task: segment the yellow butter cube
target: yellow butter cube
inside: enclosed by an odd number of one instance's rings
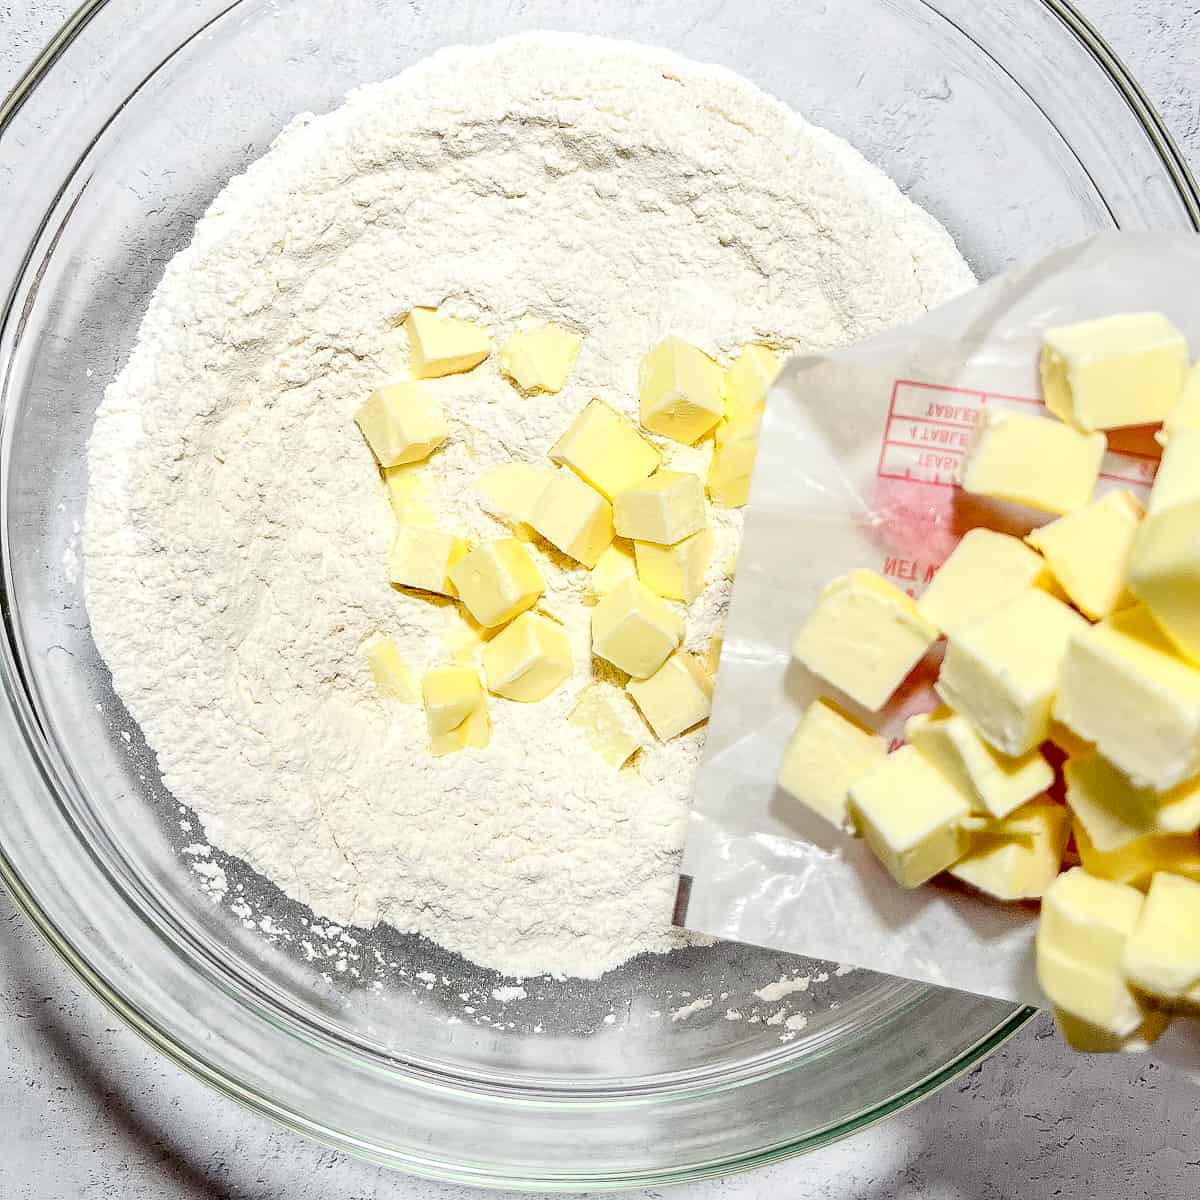
[[[709,718],[713,689],[712,681],[697,661],[688,653],[676,651],[648,678],[631,680],[626,688],[658,739],[665,742],[685,732]]]
[[[1062,664],[1054,717],[1090,743],[1139,787],[1148,786],[1164,792],[1200,772],[1200,670],[1180,660],[1147,611],[1141,606],[1118,612],[1110,620],[1073,636]]]
[[[709,675],[715,677],[718,671],[723,647],[723,639],[721,635],[715,635],[710,641],[707,648],[704,661],[705,668]]]
[[[931,624],[952,638],[1009,603],[1029,588],[1043,585],[1047,579],[1046,563],[1018,538],[983,528],[976,528],[967,532],[917,602],[918,611]]]
[[[400,525],[389,554],[389,576],[393,584],[452,597],[457,595],[455,585],[450,577],[451,569],[467,555],[469,547],[465,539],[434,529],[405,525]]]
[[[742,348],[737,357],[726,373],[724,381],[725,417],[731,422],[750,417],[758,417],[763,411],[768,390],[780,373],[782,363],[778,354],[765,346],[750,343]]]
[[[1153,835],[1195,833],[1200,827],[1200,778],[1187,780],[1169,791],[1157,792],[1152,789],[1135,787],[1125,775],[1099,754],[1094,753],[1086,757],[1069,760],[1064,767],[1067,802],[1079,822],[1086,830],[1092,844],[1102,852],[1115,851],[1138,839]]]
[[[527,703],[542,700],[570,676],[572,666],[571,648],[566,631],[557,622],[534,612],[524,612],[486,644],[483,653],[483,665],[489,691],[511,700]]]
[[[399,522],[415,526],[432,527],[436,526],[436,516],[430,504],[426,482],[427,476],[421,463],[399,465],[382,469],[389,501],[394,515]]]
[[[456,663],[468,664],[475,662],[481,655],[485,643],[479,627],[469,623],[465,615],[460,615],[459,621],[442,636],[441,647],[444,654]]]
[[[469,371],[487,358],[491,351],[491,340],[487,332],[474,323],[457,318],[439,315],[437,311],[429,308],[413,308],[404,323],[409,338],[411,374],[418,379],[434,378]]]
[[[1160,312],[1125,313],[1045,330],[1041,361],[1042,383],[1046,407],[1060,419],[1085,431],[1161,423],[1179,398],[1188,366],[1188,349],[1182,333]]]
[[[1196,664],[1200,664],[1200,500],[1177,505],[1148,517],[1136,537],[1128,560],[1128,586],[1133,595],[1142,602],[1180,655]]]
[[[422,681],[422,692],[433,755],[439,756],[467,748],[483,749],[489,744],[491,728],[484,692],[478,676],[474,671],[464,667],[440,667],[427,672]]]
[[[690,603],[702,593],[713,546],[712,532],[705,529],[671,545],[661,545],[651,542],[639,541],[634,543],[635,549],[637,574],[641,581],[662,597]]]
[[[500,353],[500,368],[522,391],[557,393],[562,389],[573,367],[583,339],[575,332],[553,322],[538,327],[515,332]]]
[[[646,479],[659,465],[660,455],[657,449],[642,437],[632,422],[599,399],[592,399],[550,450],[551,460],[571,468],[596,490],[610,500],[619,492]]]
[[[1072,636],[1088,630],[1088,622],[1068,606],[1039,589],[1029,589],[1004,607],[950,640],[935,689],[944,702],[969,719],[977,732],[1002,754],[1023,756],[1047,739],[1061,664]]]
[[[672,545],[706,528],[703,486],[698,476],[687,472],[660,470],[650,477],[619,492],[614,499],[613,510],[616,531],[621,537],[667,545]]]
[[[970,835],[966,854],[948,870],[952,876],[984,893],[1005,901],[1040,898],[1059,875],[1070,830],[1070,814],[1062,805],[1042,802],[1026,805],[1004,820],[992,822],[989,829]]]
[[[552,468],[521,462],[512,462],[497,467],[487,472],[476,481],[476,491],[487,510],[515,523],[530,524],[538,500],[555,475]]]
[[[1200,883],[1167,873],[1158,873],[1153,878],[1136,926],[1125,945],[1122,968],[1126,981],[1140,991],[1162,1001],[1186,1001],[1200,1004]]]
[[[356,412],[355,420],[381,466],[385,468],[417,462],[428,457],[448,436],[449,428],[440,407],[425,387],[418,383],[404,382],[378,388]]]
[[[921,714],[910,718],[905,727],[906,739],[946,775],[970,800],[974,809],[997,818],[1004,818],[1050,787],[1055,778],[1053,769],[1037,748],[1015,758],[1002,754],[982,739],[968,720],[945,707],[932,714]]]
[[[1186,378],[1180,398],[1165,419],[1162,431],[1158,436],[1161,443],[1165,445],[1175,433],[1181,430],[1200,430],[1200,362],[1192,366]]]
[[[717,363],[697,348],[675,337],[670,337],[649,352],[642,360],[639,370],[640,422],[649,431],[685,444],[693,444],[713,428],[724,415],[725,403],[722,395],[723,373]]]
[[[808,706],[787,745],[778,778],[779,786],[796,800],[838,828],[849,828],[848,804],[850,786],[882,762],[887,752],[886,741],[841,712],[827,700],[819,699]]]
[[[1153,516],[1183,504],[1190,504],[1200,501],[1200,429],[1179,429],[1170,439],[1164,450],[1147,505],[1147,514]]]
[[[1042,989],[1055,1006],[1078,1020],[1120,1039],[1133,1033],[1142,1025],[1145,1014],[1122,977],[1121,966],[1125,946],[1137,923],[1143,902],[1141,893],[1127,886],[1092,877],[1078,867],[1060,875],[1044,893],[1036,942],[1037,973]]]
[[[683,620],[658,597],[635,578],[619,585],[596,605],[592,615],[592,648],[594,653],[636,679],[645,679],[656,672],[681,642],[684,630]]]
[[[404,661],[393,638],[375,634],[363,647],[378,694],[383,698],[395,700],[408,704],[419,704],[421,700],[420,688],[415,677]]]
[[[589,585],[592,593],[596,596],[605,596],[623,582],[637,578],[637,569],[633,544],[624,539],[616,539],[600,556],[590,573]]]
[[[490,628],[504,624],[532,606],[542,594],[545,586],[543,578],[527,549],[517,539],[508,538],[484,543],[472,550],[450,568],[450,578],[469,613],[482,626]]]
[[[627,696],[610,685],[597,683],[585,688],[568,718],[568,722],[579,729],[591,747],[614,768],[619,769],[635,754],[648,744],[648,736]]]
[[[614,534],[612,506],[604,496],[589,486],[570,469],[564,467],[559,469],[538,498],[530,523],[537,532],[559,550],[589,568],[595,566],[604,550],[613,542]]]
[[[1171,1022],[1170,1014],[1153,1010],[1144,1012],[1143,1024],[1131,1034],[1119,1038],[1082,1022],[1060,1009],[1053,1009],[1055,1022],[1064,1039],[1073,1050],[1082,1053],[1119,1053],[1142,1054],[1148,1051],[1169,1026]]]
[[[912,746],[902,746],[849,786],[849,813],[868,845],[898,883],[907,888],[917,887],[942,872],[962,857],[966,840],[959,823],[970,811],[968,799]]]
[[[727,508],[743,507],[747,503],[758,446],[759,428],[759,417],[750,415],[718,426],[716,444],[707,475],[706,489],[714,503]]]
[[[1056,581],[1071,602],[1093,620],[1103,619],[1133,601],[1124,585],[1130,554],[1144,514],[1144,506],[1133,492],[1122,490],[1111,492],[1078,510],[1031,532],[1025,540],[1043,555]]]
[[[1082,824],[1077,819],[1074,823],[1074,835],[1081,863],[1090,875],[1144,889],[1156,872],[1164,871],[1200,880],[1200,841],[1193,835],[1158,835],[1140,838],[1113,852],[1100,852],[1092,844]]]
[[[1084,507],[1092,498],[1108,443],[1103,433],[1084,433],[1056,421],[988,406],[984,407],[961,469],[961,485],[966,492],[1018,503],[1042,511],[1063,515]]]

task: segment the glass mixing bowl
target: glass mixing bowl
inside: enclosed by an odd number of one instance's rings
[[[538,28],[582,30],[659,44],[731,67],[852,142],[949,228],[980,277],[1100,228],[1197,228],[1197,190],[1144,95],[1069,6],[1028,0],[853,0],[800,4],[752,0],[702,11],[673,0],[396,3],[389,0],[96,1],[81,8],[0,109],[0,422],[0,522],[5,622],[0,649],[2,780],[0,876],[40,929],[92,989],[172,1059],[253,1109],[343,1150],[434,1177],[533,1189],[650,1186],[765,1163],[860,1129],[960,1073],[1022,1024],[1029,1010],[734,945],[637,960],[595,982],[526,980],[522,993],[423,940],[390,931],[331,930],[236,861],[195,856],[196,825],[161,786],[153,757],[116,696],[90,637],[81,591],[78,536],[86,485],[86,441],[101,390],[126,357],[151,290],[210,199],[297,111],[330,109],[353,85],[390,76],[439,46]],[[775,978],[810,974],[810,986],[774,1003],[753,994]]]

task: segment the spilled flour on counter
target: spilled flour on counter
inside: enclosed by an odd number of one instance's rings
[[[396,521],[352,414],[374,386],[404,375],[408,350],[400,323],[411,306],[433,306],[486,324],[499,345],[525,320],[555,320],[583,334],[583,350],[562,393],[523,397],[499,373],[495,355],[473,372],[433,382],[452,434],[424,468],[421,500],[432,522],[479,540],[508,532],[476,500],[472,482],[495,464],[537,461],[593,395],[637,418],[637,363],[666,334],[681,335],[726,362],[739,345],[757,340],[787,351],[824,351],[917,315],[973,283],[947,233],[850,148],[726,71],[624,43],[537,34],[485,47],[442,51],[391,81],[358,89],[332,114],[297,117],[264,156],[219,195],[156,289],[128,364],[106,393],[91,441],[84,549],[86,594],[94,635],[120,695],[154,750],[167,788],[201,820],[208,842],[242,859],[337,928],[390,923],[507,974],[595,977],[642,951],[666,952],[689,941],[669,924],[701,731],[646,750],[632,769],[613,772],[565,720],[590,677],[586,573],[539,545],[532,548],[547,583],[544,607],[567,626],[577,667],[573,677],[541,704],[523,705],[488,697],[495,728],[489,748],[432,759],[420,709],[377,699],[362,650],[372,634],[390,634],[417,673],[470,644],[456,606],[391,589],[385,567]],[[703,652],[722,624],[741,513],[711,509],[716,545],[706,590],[687,612],[686,647]],[[670,466],[704,472],[712,448],[661,444]]]

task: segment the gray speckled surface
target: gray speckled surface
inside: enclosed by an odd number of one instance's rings
[[[0,890],[0,1196],[5,1200],[108,1200],[277,1200],[411,1198],[446,1200],[475,1193],[393,1175],[320,1148],[241,1111],[151,1052],[75,982]],[[866,1133],[780,1167],[671,1191],[674,1197],[836,1197],[857,1200],[1016,1200],[1031,1197],[1092,1200],[1099,1196],[1180,1200],[1200,1194],[1200,1138],[1195,1119],[1200,1096],[1195,1084],[1141,1059],[1083,1059],[1067,1054],[1042,1020],[973,1072],[930,1100]],[[1200,7],[1186,0],[1082,0],[1081,7],[1134,70],[1200,172]],[[0,88],[6,88],[60,22],[68,6],[40,0],[0,3]]]

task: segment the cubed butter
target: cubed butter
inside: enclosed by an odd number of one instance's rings
[[[1172,435],[1164,450],[1147,505],[1147,515],[1155,515],[1182,504],[1200,502],[1200,429],[1181,429]]]
[[[1160,1001],[1200,1003],[1200,882],[1159,872],[1153,877],[1137,923],[1125,946],[1121,967],[1126,981],[1140,991]]]
[[[795,659],[872,712],[883,707],[938,637],[937,630],[920,615],[913,600],[885,579],[866,569],[856,569],[828,584],[793,642],[792,652]]]
[[[1041,557],[1015,537],[983,528],[975,528],[966,533],[917,602],[918,611],[932,625],[949,637],[953,637],[1005,606],[1029,588],[1042,585],[1047,580],[1047,567]]]
[[[437,525],[436,516],[429,497],[428,474],[421,463],[413,463],[384,468],[382,472],[390,505],[396,520],[404,524],[433,528]]]
[[[411,374],[418,379],[434,378],[469,371],[487,358],[491,351],[491,339],[485,330],[470,321],[440,315],[435,309],[417,307],[411,310],[404,323],[409,338]]]
[[[1025,540],[1043,555],[1058,585],[1073,604],[1093,620],[1102,619],[1132,602],[1125,583],[1131,550],[1144,514],[1144,506],[1135,494],[1126,490],[1110,492],[1074,513],[1059,518],[1029,534]]]
[[[1108,621],[1074,635],[1062,664],[1054,714],[1058,720],[1094,746],[1137,785],[1167,791],[1200,772],[1200,670],[1181,661],[1144,607],[1119,611]]]
[[[393,584],[452,597],[457,595],[455,585],[450,577],[451,569],[467,555],[470,547],[464,538],[430,528],[402,525],[398,529],[389,556],[389,576]]]
[[[572,669],[572,656],[568,635],[562,626],[544,615],[527,611],[518,616],[486,644],[483,653],[483,664],[488,690],[495,694],[514,701],[529,703],[542,700],[569,677]]]
[[[408,704],[421,704],[421,691],[418,681],[403,659],[393,638],[381,635],[374,635],[364,644],[364,650],[378,695],[382,698],[395,700]]]
[[[636,679],[646,679],[656,672],[681,642],[684,630],[683,620],[662,600],[635,578],[619,585],[599,601],[592,613],[592,648],[594,653]]]
[[[486,628],[503,625],[534,604],[544,591],[544,580],[527,549],[517,539],[507,538],[484,543],[472,550],[450,568],[450,576],[464,605],[474,620]]]
[[[426,673],[422,681],[422,690],[433,755],[439,756],[467,748],[483,749],[489,744],[491,728],[484,692],[478,676],[474,671],[464,667],[439,667]]]
[[[743,507],[747,503],[758,446],[760,419],[757,415],[737,418],[718,427],[716,442],[706,481],[707,492],[714,503],[727,508]]]
[[[518,461],[500,465],[487,472],[475,482],[476,491],[487,510],[510,521],[527,525],[531,523],[538,499],[555,476],[553,468]]]
[[[1173,435],[1181,430],[1200,430],[1200,361],[1190,368],[1181,396],[1175,405],[1168,414],[1159,437],[1160,442],[1165,445]]]
[[[1128,586],[1133,595],[1142,602],[1180,655],[1194,664],[1200,664],[1200,500],[1181,503],[1147,518],[1134,541],[1128,564]]]
[[[591,592],[596,596],[605,596],[623,582],[637,578],[637,568],[633,544],[624,539],[615,539],[611,545],[602,553],[590,573],[589,584]]]
[[[718,364],[702,351],[678,338],[670,337],[651,350],[642,360],[639,370],[640,417],[642,425],[651,432],[685,444],[693,444],[713,428],[724,415],[725,403],[722,393],[724,375]]]
[[[962,467],[961,484],[965,492],[1019,503],[1046,513],[1065,514],[1081,509],[1091,500],[1108,442],[1102,433],[1086,433],[1052,420],[989,406],[983,408]]]
[[[413,382],[401,382],[376,389],[356,412],[355,420],[381,466],[385,468],[419,461],[428,457],[448,436],[449,428],[439,405],[423,385]]]
[[[574,331],[553,323],[547,323],[538,327],[516,332],[500,352],[500,368],[522,391],[556,393],[562,390],[573,366],[582,344],[582,338]]]
[[[659,740],[665,742],[693,728],[709,718],[713,688],[712,680],[692,655],[677,650],[647,679],[632,679],[625,688]]]
[[[613,510],[615,530],[622,537],[665,545],[672,545],[706,528],[703,484],[697,475],[687,472],[660,470],[647,479],[622,490],[614,497]]]
[[[662,597],[690,603],[701,594],[713,548],[712,531],[704,529],[672,545],[664,545],[642,541],[634,542],[637,574],[641,581]]]
[[[948,870],[952,876],[984,893],[1007,902],[1041,897],[1058,876],[1070,831],[1070,816],[1066,808],[1058,804],[1042,802],[1025,805],[1005,820],[993,822],[990,829],[970,835],[966,854]]]
[[[539,534],[563,553],[590,568],[595,566],[603,552],[613,542],[614,532],[612,506],[604,496],[586,483],[568,467],[561,467],[537,499],[530,523]]]
[[[748,417],[758,417],[764,409],[768,390],[780,373],[782,363],[778,354],[765,346],[747,343],[724,375],[725,418],[733,423]]]
[[[1053,1009],[1055,1022],[1064,1039],[1073,1050],[1082,1053],[1119,1053],[1144,1054],[1171,1024],[1171,1015],[1160,1011],[1150,1010],[1145,1012],[1142,1025],[1132,1033],[1123,1037],[1116,1037],[1078,1020],[1060,1009]]]
[[[982,739],[968,720],[945,707],[932,714],[920,714],[910,718],[905,727],[906,738],[971,800],[972,809],[1003,819],[1050,787],[1055,779],[1053,768],[1036,748],[1021,756],[1012,757],[1002,754]]]
[[[778,777],[779,786],[796,800],[838,828],[849,828],[848,806],[850,786],[883,761],[887,751],[887,741],[841,712],[830,701],[819,699],[808,706],[787,745]]]
[[[550,456],[553,461],[571,468],[590,485],[611,501],[620,492],[648,478],[659,467],[660,453],[638,431],[630,420],[599,399],[593,399],[580,413],[551,449]]]
[[[1025,755],[1047,738],[1059,669],[1072,635],[1088,630],[1087,621],[1068,606],[1039,589],[1029,589],[996,612],[949,641],[936,689],[944,702],[969,719],[977,731],[998,751],[1011,756]]]
[[[648,734],[644,733],[645,727],[626,694],[611,685],[596,683],[585,688],[568,718],[568,723],[579,729],[591,747],[615,769],[619,769],[635,754],[649,744]]]
[[[968,799],[912,746],[902,746],[849,786],[849,814],[869,846],[897,882],[907,888],[917,887],[942,872],[962,857],[967,840],[959,822],[971,811]]]
[[[1124,313],[1045,330],[1041,360],[1042,384],[1046,407],[1060,419],[1087,431],[1161,423],[1179,399],[1188,365],[1188,349],[1182,333],[1160,312]]]
[[[1076,819],[1074,826],[1075,841],[1081,864],[1090,875],[1144,889],[1157,872],[1165,871],[1200,881],[1200,840],[1192,835],[1159,835],[1141,838],[1127,844],[1117,851],[1101,852],[1093,846],[1083,825]]]

